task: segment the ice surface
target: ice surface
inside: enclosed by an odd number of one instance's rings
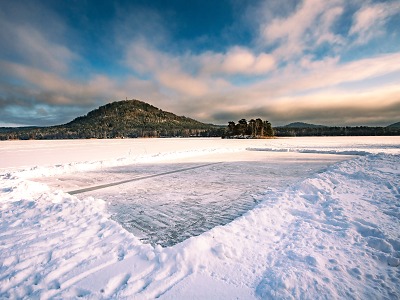
[[[252,208],[262,201],[266,189],[273,190],[283,190],[300,179],[321,171],[329,165],[337,161],[351,158],[328,155],[307,155],[296,153],[265,153],[245,151],[226,155],[214,154],[207,157],[208,161],[216,162],[216,164],[201,162],[142,164],[137,164],[120,167],[114,167],[86,173],[86,177],[103,178],[108,178],[111,182],[127,180],[132,177],[136,179],[146,177],[146,179],[100,189],[80,194],[79,198],[90,196],[105,200],[113,219],[120,223],[125,228],[143,241],[164,246],[171,246],[193,236],[199,235],[218,225],[225,225]],[[183,171],[170,174],[165,173],[179,170]],[[166,174],[162,176],[150,177],[158,174]],[[73,177],[69,176],[68,180],[74,181]]]
[[[211,299],[396,299],[400,298],[400,137],[358,138],[301,138],[266,140],[177,139],[80,141],[37,141],[0,143],[0,298],[11,299]],[[64,192],[147,174],[189,166],[220,162],[215,165],[142,180],[109,188],[122,193],[135,194],[141,188],[143,197],[151,195],[146,201],[162,200],[168,203],[181,203],[189,190],[206,204],[219,195],[213,192],[224,177],[235,182],[255,169],[253,179],[243,191],[226,182],[220,186],[229,199],[250,198],[260,201],[253,209],[223,226],[218,226],[170,247],[154,246],[141,242],[136,236],[111,219],[108,203],[92,195],[70,195]],[[272,181],[256,174],[272,172],[274,161],[279,172],[289,176],[287,186],[269,187]],[[336,152],[364,154],[350,159],[340,154],[337,164],[324,159]],[[209,195],[204,195],[196,183],[199,177],[202,185],[212,184]],[[297,163],[300,171],[290,180],[290,166]],[[247,148],[268,150],[248,153]],[[253,155],[265,155],[265,160],[255,159]],[[223,170],[235,176],[220,175]],[[95,190],[105,196],[105,190]],[[131,174],[141,169],[141,174]],[[251,156],[244,158],[244,152]]]

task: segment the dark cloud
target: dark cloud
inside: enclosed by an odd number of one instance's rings
[[[51,106],[38,103],[35,101],[18,101],[14,98],[0,98],[0,124],[19,124],[29,126],[47,126],[64,124],[71,121],[79,116],[85,115],[90,111],[97,107],[97,105],[84,105],[80,106],[72,105]]]
[[[241,119],[246,118],[248,118],[249,114],[250,113],[246,113],[244,114],[240,112],[228,112],[220,111],[222,112],[218,112],[211,115],[211,118],[215,120],[219,120],[217,122],[221,123],[221,125],[224,125],[231,121],[236,122]]]
[[[43,69],[62,71],[66,70],[69,63],[78,56],[66,46],[71,44],[66,39],[68,29],[62,18],[52,10],[37,1],[4,1],[1,3],[0,16],[0,39],[8,43],[1,43],[0,52],[0,58]]]

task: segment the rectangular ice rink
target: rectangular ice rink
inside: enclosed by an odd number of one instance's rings
[[[138,163],[124,166],[103,168],[98,170],[51,177],[39,180],[73,194],[82,199],[89,196],[105,200],[108,204],[109,211],[114,219],[143,241],[164,246],[171,246],[192,236],[196,236],[218,225],[225,225],[252,208],[260,202],[268,191],[281,191],[300,180],[323,170],[332,163],[350,158],[353,156],[325,154],[316,155],[304,153],[252,151],[247,150],[225,154],[210,154],[206,156],[181,159],[172,159],[166,162],[150,163]]]

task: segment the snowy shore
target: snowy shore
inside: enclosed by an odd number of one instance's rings
[[[108,141],[4,142],[0,144],[0,298],[61,299],[82,297],[88,299],[229,299],[400,299],[400,139],[396,137],[380,138],[303,138],[249,141],[185,139]],[[258,205],[226,225],[217,227],[170,247],[153,246],[143,243],[111,218],[105,201],[93,196],[72,196],[52,186],[54,176],[146,162],[161,163],[173,160],[177,162],[209,162],[209,156],[217,154],[228,157],[234,153],[244,154],[252,150],[262,151],[266,153],[291,152],[313,155],[340,154],[356,156],[332,164],[320,172],[311,174],[282,189],[265,187]]]

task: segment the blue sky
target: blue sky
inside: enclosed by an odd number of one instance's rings
[[[39,125],[52,125],[65,123],[103,104],[128,98],[143,100],[164,110],[191,117],[203,122],[222,124],[244,118],[261,118],[270,120],[275,127],[296,121],[328,125],[358,125],[385,126],[400,120],[400,1],[322,0],[283,0],[159,1],[93,1],[89,0],[41,1],[14,1],[0,1],[0,122],[0,126]]]

